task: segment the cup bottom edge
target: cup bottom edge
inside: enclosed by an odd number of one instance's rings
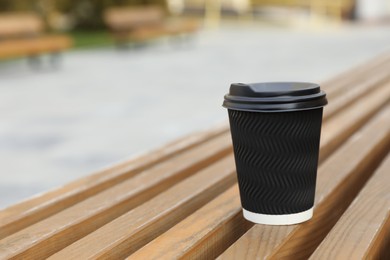
[[[256,213],[243,209],[243,215],[245,219],[252,222],[257,224],[276,225],[291,225],[301,223],[306,221],[312,218],[313,214],[313,207],[303,212],[289,214],[277,215],[273,215]]]

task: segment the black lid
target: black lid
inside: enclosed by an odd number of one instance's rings
[[[258,112],[280,112],[313,109],[325,106],[327,101],[325,92],[321,91],[320,86],[314,83],[298,82],[268,82],[266,83],[250,83],[252,84],[235,83],[231,84],[229,93],[225,97],[223,104],[223,107],[230,109],[237,110]]]

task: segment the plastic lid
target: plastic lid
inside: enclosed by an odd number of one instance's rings
[[[255,112],[277,112],[292,111],[312,109],[323,107],[327,104],[326,94],[321,90],[319,85],[314,83],[298,82],[268,82],[266,83],[250,83],[252,84],[235,83],[231,84],[229,93],[224,98],[223,107],[234,110],[250,111]]]

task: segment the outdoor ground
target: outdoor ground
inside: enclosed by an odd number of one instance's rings
[[[112,47],[72,51],[65,54],[61,69],[36,71],[29,69],[25,60],[0,62],[0,208],[40,192],[45,191],[122,160],[152,149],[178,137],[202,129],[206,129],[227,119],[226,111],[221,106],[223,97],[232,82],[280,81],[286,80],[319,82],[390,49],[390,26],[353,26],[313,29],[293,29],[252,25],[225,24],[218,30],[204,30],[190,42],[162,40],[149,46],[119,51]]]

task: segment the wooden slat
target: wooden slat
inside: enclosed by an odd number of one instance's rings
[[[9,236],[0,241],[0,258],[41,258],[46,257],[54,253],[100,227],[110,221],[137,206],[194,173],[226,155],[232,151],[230,134],[226,133],[210,141],[200,145],[190,150],[177,155],[171,159],[163,162],[121,183],[48,218]]]
[[[49,52],[58,52],[68,48],[72,45],[72,41],[70,37],[63,35],[57,35],[55,36],[45,36],[33,38],[23,39],[19,39],[0,41],[0,58],[9,58],[23,56],[31,56]]]
[[[354,87],[362,81],[364,81],[368,78],[372,77],[384,66],[388,66],[390,59],[390,54],[387,52],[379,55],[373,58],[369,62],[365,62],[357,66],[338,75],[327,81],[323,82],[322,86],[326,92],[329,99],[339,96],[343,93],[345,93],[345,85],[349,89]]]
[[[321,144],[323,148],[320,153],[320,161],[321,161],[329,156],[331,152],[359,128],[387,103],[390,101],[390,82],[389,82],[376,89],[357,102],[347,108],[340,113],[335,114],[335,116],[328,120],[329,124],[326,124],[323,128],[323,132],[321,136]]]
[[[19,203],[4,210],[0,211],[0,239],[5,237],[54,214],[112,186],[121,182],[133,176],[141,171],[173,156],[174,155],[189,149],[218,135],[228,131],[227,125],[224,125],[210,130],[206,132],[202,132],[186,137],[152,152],[135,158],[112,167],[75,181],[62,187]],[[389,57],[383,58],[387,55],[380,55],[380,58],[375,58],[368,63],[342,74],[341,77],[336,77],[334,82],[330,81],[322,85],[326,91],[333,89],[333,88],[340,89],[347,87],[354,82],[349,79],[355,79],[355,75],[369,77],[376,68],[388,60]],[[338,98],[345,100],[342,95],[336,96],[330,100],[330,105],[326,107],[324,117],[327,117],[327,109],[331,109],[333,105],[333,101],[340,104],[339,108],[342,108],[342,102],[337,101]],[[349,80],[339,80],[345,78]]]
[[[210,253],[210,248],[215,252],[223,252],[225,248],[226,244],[231,244],[253,225],[241,216],[240,199],[237,185],[235,185],[207,204],[163,234],[136,252],[126,259],[147,259],[151,260],[166,259],[211,259],[219,254],[217,253]],[[234,259],[251,259],[245,257],[245,255],[240,255]]]
[[[325,108],[323,119],[325,121],[336,113],[341,109],[346,106],[350,105],[355,102],[359,102],[360,98],[384,84],[384,83],[390,79],[390,59],[387,63],[381,64],[380,68],[376,68],[375,74],[369,76],[365,75],[363,79],[359,80],[356,84],[350,83],[352,87],[346,88],[340,88],[346,91],[340,95],[331,97],[327,92],[329,103],[333,104]]]
[[[105,234],[110,230],[114,230],[122,226],[126,222],[131,222],[133,221],[131,217],[127,218],[125,217],[119,221],[114,221],[110,223],[101,229],[91,234],[86,238],[79,241],[69,248],[63,251],[68,253],[60,254],[63,256],[71,253],[73,254],[77,254],[77,252],[88,251],[91,249],[90,253],[94,253],[95,255],[87,255],[84,257],[94,257],[97,255],[101,256],[105,257],[109,256],[113,252],[121,252],[119,256],[122,256],[122,252],[131,252],[130,247],[134,240],[140,242],[137,236],[133,237],[134,233],[130,231],[122,233],[118,232],[114,232],[110,235],[108,240],[112,241],[108,248],[103,246],[105,243],[100,244],[95,242],[101,240],[101,237]],[[325,133],[327,129],[335,129],[332,127],[328,127],[325,124],[324,129]],[[338,122],[329,121],[329,124],[338,124]],[[348,124],[346,124],[346,127],[341,129],[348,130]],[[334,138],[338,138],[338,136],[333,134]],[[232,170],[234,170],[234,166],[231,164]],[[322,145],[321,150],[324,149]],[[351,110],[356,108],[352,107]],[[125,243],[122,241],[128,241]],[[119,247],[115,247],[116,244]],[[334,149],[333,147],[329,149]]]
[[[383,254],[389,253],[390,233],[390,174],[390,153],[385,161],[366,185],[330,232],[311,257],[313,259],[386,259]]]
[[[206,131],[199,132],[180,139],[146,154],[141,155],[96,173],[79,179],[64,186],[22,202],[0,211],[0,239],[10,235],[22,229],[54,214],[100,192],[128,179],[142,171],[151,167],[180,153],[195,147],[222,134],[227,133],[228,129],[226,124],[215,127]]]
[[[225,190],[236,181],[233,154],[225,158],[178,184],[142,205],[116,219],[98,230],[76,242],[48,259],[89,259],[93,258],[108,259],[122,259],[153,239],[209,201],[219,193]]]
[[[225,252],[221,255],[220,259],[230,259],[242,255],[250,259],[257,259],[270,258],[279,259],[285,257],[289,259],[307,259],[337,221],[364,184],[374,169],[389,150],[390,136],[390,107],[388,106],[382,112],[371,120],[363,129],[358,132],[344,145],[338,150],[319,168],[317,180],[316,194],[314,215],[312,220],[299,225],[285,226],[277,226],[255,225]]]
[[[383,226],[380,227],[380,231],[375,238],[375,240],[372,245],[369,249],[367,255],[366,253],[367,259],[379,259],[390,259],[390,237],[389,233],[390,227],[390,212],[388,212],[387,218],[383,225]]]

